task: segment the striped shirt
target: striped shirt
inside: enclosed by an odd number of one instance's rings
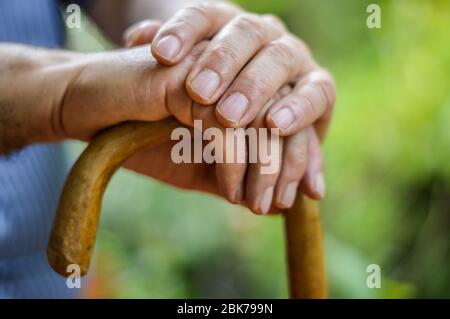
[[[56,274],[47,263],[46,249],[59,195],[68,171],[68,165],[62,145],[32,145],[7,156],[0,156],[0,298],[70,298],[75,296],[80,290],[67,288],[65,278]],[[11,1],[1,0],[0,5],[0,42],[14,42],[50,48],[58,48],[64,44],[64,29],[59,9],[60,3],[56,0],[17,0]]]

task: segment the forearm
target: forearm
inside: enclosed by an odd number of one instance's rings
[[[4,154],[32,143],[53,141],[58,139],[58,119],[51,113],[56,109],[55,105],[60,103],[63,99],[66,88],[77,71],[76,62],[78,54],[65,51],[40,49],[27,46],[4,43],[0,43],[0,154]]]
[[[198,3],[205,2],[205,0],[129,0],[125,1],[121,0],[96,0],[90,11],[90,15],[96,23],[112,41],[119,45],[122,43],[122,35],[126,28],[139,21],[146,19],[154,19],[164,21],[173,15],[178,10],[188,5]],[[221,1],[226,2],[223,0],[211,0],[216,2]]]

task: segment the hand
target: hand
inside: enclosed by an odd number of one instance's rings
[[[152,48],[153,55],[159,63],[170,65],[174,65],[182,61],[194,45],[203,40],[211,40],[206,49],[195,63],[186,80],[186,87],[191,98],[198,103],[208,105],[217,103],[216,114],[220,122],[228,127],[244,127],[253,121],[265,103],[286,83],[294,83],[294,90],[270,110],[266,115],[265,122],[268,127],[279,127],[282,136],[290,135],[313,124],[321,140],[324,136],[330,119],[335,99],[335,86],[332,78],[327,71],[317,65],[305,44],[287,30],[280,20],[270,15],[258,15],[242,12],[238,7],[221,3],[207,3],[190,6],[180,11],[165,23],[154,36]]]
[[[296,195],[298,183],[302,180],[300,187],[304,193],[313,198],[320,199],[324,194],[324,190],[322,157],[318,139],[313,129],[309,128],[287,138],[285,142],[285,150],[283,154],[282,169],[273,174],[268,175],[260,174],[261,163],[248,165],[246,185],[243,183],[246,171],[245,165],[237,164],[217,164],[215,175],[219,184],[220,193],[234,203],[240,203],[245,188],[247,206],[255,212],[267,212],[269,206],[261,210],[261,202],[265,202],[265,206],[270,205],[273,198],[273,204],[271,210],[290,207]],[[125,35],[124,39],[127,46],[137,45],[151,42],[158,30],[155,26],[160,24],[152,21],[144,21],[135,26],[132,26]],[[147,167],[146,174],[152,176],[161,172],[157,169],[153,169],[148,163],[148,158],[156,156],[156,152],[148,150],[145,154],[141,154],[140,159],[134,162],[134,166]],[[253,127],[263,127],[262,122],[268,108],[267,106],[260,114],[258,121]],[[176,165],[166,172],[167,177],[173,177],[173,173],[179,169],[181,165]],[[284,96],[288,95],[291,90],[285,87],[282,94]],[[185,165],[181,170],[184,174],[191,169]],[[206,189],[216,190],[214,181]],[[201,108],[203,114],[210,113],[208,108]],[[192,174],[192,178],[198,177],[201,181],[202,174]],[[212,114],[208,114],[207,118],[211,123],[213,118]],[[209,126],[222,127],[218,122]],[[308,153],[313,154],[308,162]],[[209,176],[213,176],[211,171]],[[267,201],[266,197],[270,197]]]
[[[224,128],[217,122],[213,108],[206,108],[193,103],[186,92],[184,83],[188,70],[208,43],[200,43],[193,50],[187,59],[173,67],[169,68],[157,64],[149,54],[149,47],[95,54],[78,54],[55,50],[48,50],[8,44],[0,45],[0,68],[5,71],[0,73],[0,119],[1,151],[14,149],[33,143],[57,141],[72,138],[88,141],[102,129],[129,120],[158,120],[174,114],[191,126],[194,119],[202,119],[206,125]],[[221,164],[215,165],[199,164],[175,165],[170,159],[171,141],[157,149],[147,150],[149,156],[136,156],[127,163],[127,167],[181,187],[212,192],[231,199],[227,190],[245,190],[244,178],[246,164]],[[237,182],[239,187],[227,187]],[[257,207],[254,203],[248,206]],[[255,179],[254,188],[258,184]],[[253,208],[255,212],[261,208]]]
[[[145,37],[146,27],[136,28],[128,34],[141,39],[141,43],[153,42],[153,54],[160,63],[174,65],[182,61],[186,51],[194,44],[204,38],[212,40],[190,72],[186,82],[189,95],[197,102],[203,104],[212,104],[217,101],[216,114],[219,121],[226,126],[242,127],[253,121],[264,104],[287,80],[295,87],[291,93],[285,96],[269,109],[264,118],[265,125],[270,128],[280,128],[280,136],[290,136],[304,130],[308,131],[309,143],[308,166],[300,184],[303,192],[314,199],[321,199],[324,195],[323,164],[319,142],[324,138],[331,116],[335,98],[335,84],[329,73],[317,65],[303,42],[287,32],[283,24],[273,16],[260,16],[243,13],[236,7],[222,4],[206,4],[185,8],[164,24],[160,30],[153,28],[150,37]],[[226,106],[225,99],[237,92],[240,98],[234,100],[231,107]],[[303,173],[300,166],[295,174],[291,175],[294,180]],[[242,101],[249,102],[246,109],[240,106]],[[279,198],[281,193],[277,189],[275,198]],[[237,189],[232,182],[228,189]],[[210,91],[214,94],[203,93],[199,91]],[[206,76],[201,75],[204,68]],[[233,118],[236,114],[240,119]]]
[[[173,115],[191,127],[194,120],[199,119],[203,121],[205,127],[217,127],[223,130],[226,129],[216,120],[213,109],[195,104],[186,93],[184,82],[189,68],[201,52],[206,47],[206,43],[201,43],[195,47],[187,59],[173,67],[169,68],[156,64],[148,54],[148,46],[117,52],[106,53],[87,57],[84,66],[73,81],[66,92],[64,100],[55,118],[60,118],[60,134],[65,138],[74,138],[88,140],[103,128],[129,119],[153,121]],[[125,166],[138,172],[179,187],[204,191],[223,196],[234,203],[242,203],[245,188],[245,176],[247,164],[243,163],[228,163],[212,165],[204,163],[196,164],[175,164],[170,155],[174,142],[168,141],[157,147],[144,150],[127,161]],[[265,206],[261,206],[262,199],[259,191],[251,191],[259,187],[259,172],[249,179],[246,191],[253,194],[246,197],[247,204],[255,213],[267,212],[272,202],[273,191],[269,200],[264,200]],[[287,177],[292,178],[292,174],[286,173]],[[271,179],[274,184],[277,178]]]
[[[175,142],[169,141],[156,147],[143,150],[131,158],[125,163],[126,167],[170,184],[187,189],[194,189],[219,195],[234,203],[244,204],[254,212],[259,213],[276,212],[282,209],[291,207],[297,192],[299,181],[303,178],[301,189],[307,194],[314,198],[324,195],[319,191],[307,185],[314,185],[315,172],[322,169],[321,164],[322,159],[320,148],[314,149],[314,147],[319,145],[317,139],[309,141],[310,137],[314,138],[316,134],[308,135],[313,130],[306,131],[302,131],[286,138],[281,143],[282,147],[279,154],[282,162],[276,171],[271,174],[262,174],[261,169],[264,165],[259,161],[253,164],[237,163],[208,164],[204,162],[195,164],[191,163],[175,164],[170,154]],[[221,129],[225,137],[224,128],[216,120],[212,108],[198,108],[202,112],[194,115],[194,119],[202,119],[204,128],[213,127]],[[259,128],[266,111],[272,106],[269,102],[251,126]],[[314,154],[313,160],[308,161],[308,154]],[[287,94],[282,90],[279,94]]]

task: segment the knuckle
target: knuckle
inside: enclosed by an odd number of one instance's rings
[[[336,99],[336,87],[335,82],[333,76],[326,70],[321,68],[313,72],[308,76],[310,82],[315,85],[325,99],[328,107],[333,107],[335,103]]]
[[[287,70],[292,70],[292,63],[299,59],[294,49],[289,44],[280,41],[276,41],[271,43],[266,47],[266,51],[276,64],[282,67]]]
[[[295,147],[295,151],[293,152],[294,156],[293,157],[297,164],[298,165],[303,169],[305,168],[308,162],[308,134],[306,130],[304,130],[297,133],[297,134],[294,138],[296,139],[296,143],[293,143],[293,147]]]
[[[299,170],[304,171],[306,167],[308,160],[308,156],[307,152],[306,147],[305,148],[301,148],[295,155],[294,160]]]
[[[260,19],[256,14],[246,13],[244,14],[242,14],[237,17],[237,23],[241,26],[248,28],[257,28],[261,27],[261,23]]]
[[[284,22],[277,16],[273,14],[266,14],[262,16],[264,19],[273,25],[282,30],[286,30],[286,27]]]
[[[265,29],[259,16],[255,14],[245,13],[247,14],[242,14],[236,17],[235,22],[235,26],[242,34],[246,34],[254,39],[260,43],[265,43],[267,36]]]
[[[313,103],[311,99],[308,95],[305,95],[303,96],[305,104],[304,102],[305,115],[306,114],[311,118],[316,118],[316,114],[317,114],[316,108]]]
[[[264,96],[266,96],[272,85],[272,81],[267,74],[259,71],[255,71],[248,74],[244,80],[242,85],[249,98],[253,100],[258,99]]]
[[[297,94],[293,94],[290,98],[289,104],[295,109],[298,109],[304,101],[302,95]]]
[[[225,65],[234,64],[238,63],[239,59],[239,52],[234,48],[230,45],[226,43],[220,43],[222,44],[218,44],[211,52],[211,56],[207,59],[209,59],[211,64],[215,65],[219,64],[220,65]]]
[[[203,3],[204,4],[196,4],[190,5],[181,10],[178,16],[177,23],[174,24],[174,28],[176,29],[182,25],[185,27],[190,26],[194,27],[198,25],[204,25],[211,26],[210,11],[211,13],[210,6],[211,5]]]
[[[295,172],[295,173],[290,176],[293,177],[300,177],[301,173],[303,173],[306,168],[308,161],[308,156],[307,147],[302,146],[300,147],[297,146],[295,150],[291,150],[292,153],[290,155],[285,161],[286,161],[286,167],[288,167]]]
[[[187,15],[191,17],[194,16],[197,18],[199,17],[204,19],[208,19],[209,18],[210,6],[206,3],[202,3],[200,4],[192,4],[188,6],[184,9],[184,11]]]
[[[297,95],[294,95],[291,100],[291,102],[298,111],[299,109],[301,115],[303,115],[298,118],[301,118],[303,123],[306,119],[307,120],[315,119],[317,116],[317,111],[311,97],[307,94],[301,94]]]
[[[300,72],[304,74],[310,72],[315,68],[316,64],[309,48],[302,40],[291,34],[287,34],[280,42],[284,43],[286,46],[291,48],[291,52],[293,61],[296,61],[295,74],[298,75],[297,73]]]
[[[335,102],[336,96],[334,87],[333,83],[327,80],[322,80],[315,82],[315,86],[320,93],[321,96],[324,101],[326,106],[329,107],[333,106]]]

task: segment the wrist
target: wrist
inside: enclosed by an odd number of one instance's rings
[[[6,153],[32,143],[44,142],[52,138],[47,126],[50,109],[51,101],[54,100],[53,95],[59,85],[55,82],[52,86],[48,85],[49,80],[45,75],[44,69],[51,64],[55,54],[48,50],[43,50],[21,45],[9,44],[0,44],[0,153]]]
[[[66,104],[70,104],[69,100],[73,98],[72,93],[72,87],[76,85],[78,79],[86,67],[89,63],[89,54],[84,54],[70,53],[70,56],[63,60],[40,69],[38,73],[39,78],[43,81],[43,86],[49,89],[49,94],[50,98],[45,101],[41,110],[45,125],[39,127],[38,136],[48,142],[57,142],[71,137],[66,128],[67,119],[64,119],[64,110]]]
[[[78,55],[63,51],[39,49],[21,45],[1,44],[0,51],[0,154],[12,151],[33,143],[41,143],[58,141],[62,138],[54,121],[54,115],[64,95],[65,89],[77,68],[76,61]]]

